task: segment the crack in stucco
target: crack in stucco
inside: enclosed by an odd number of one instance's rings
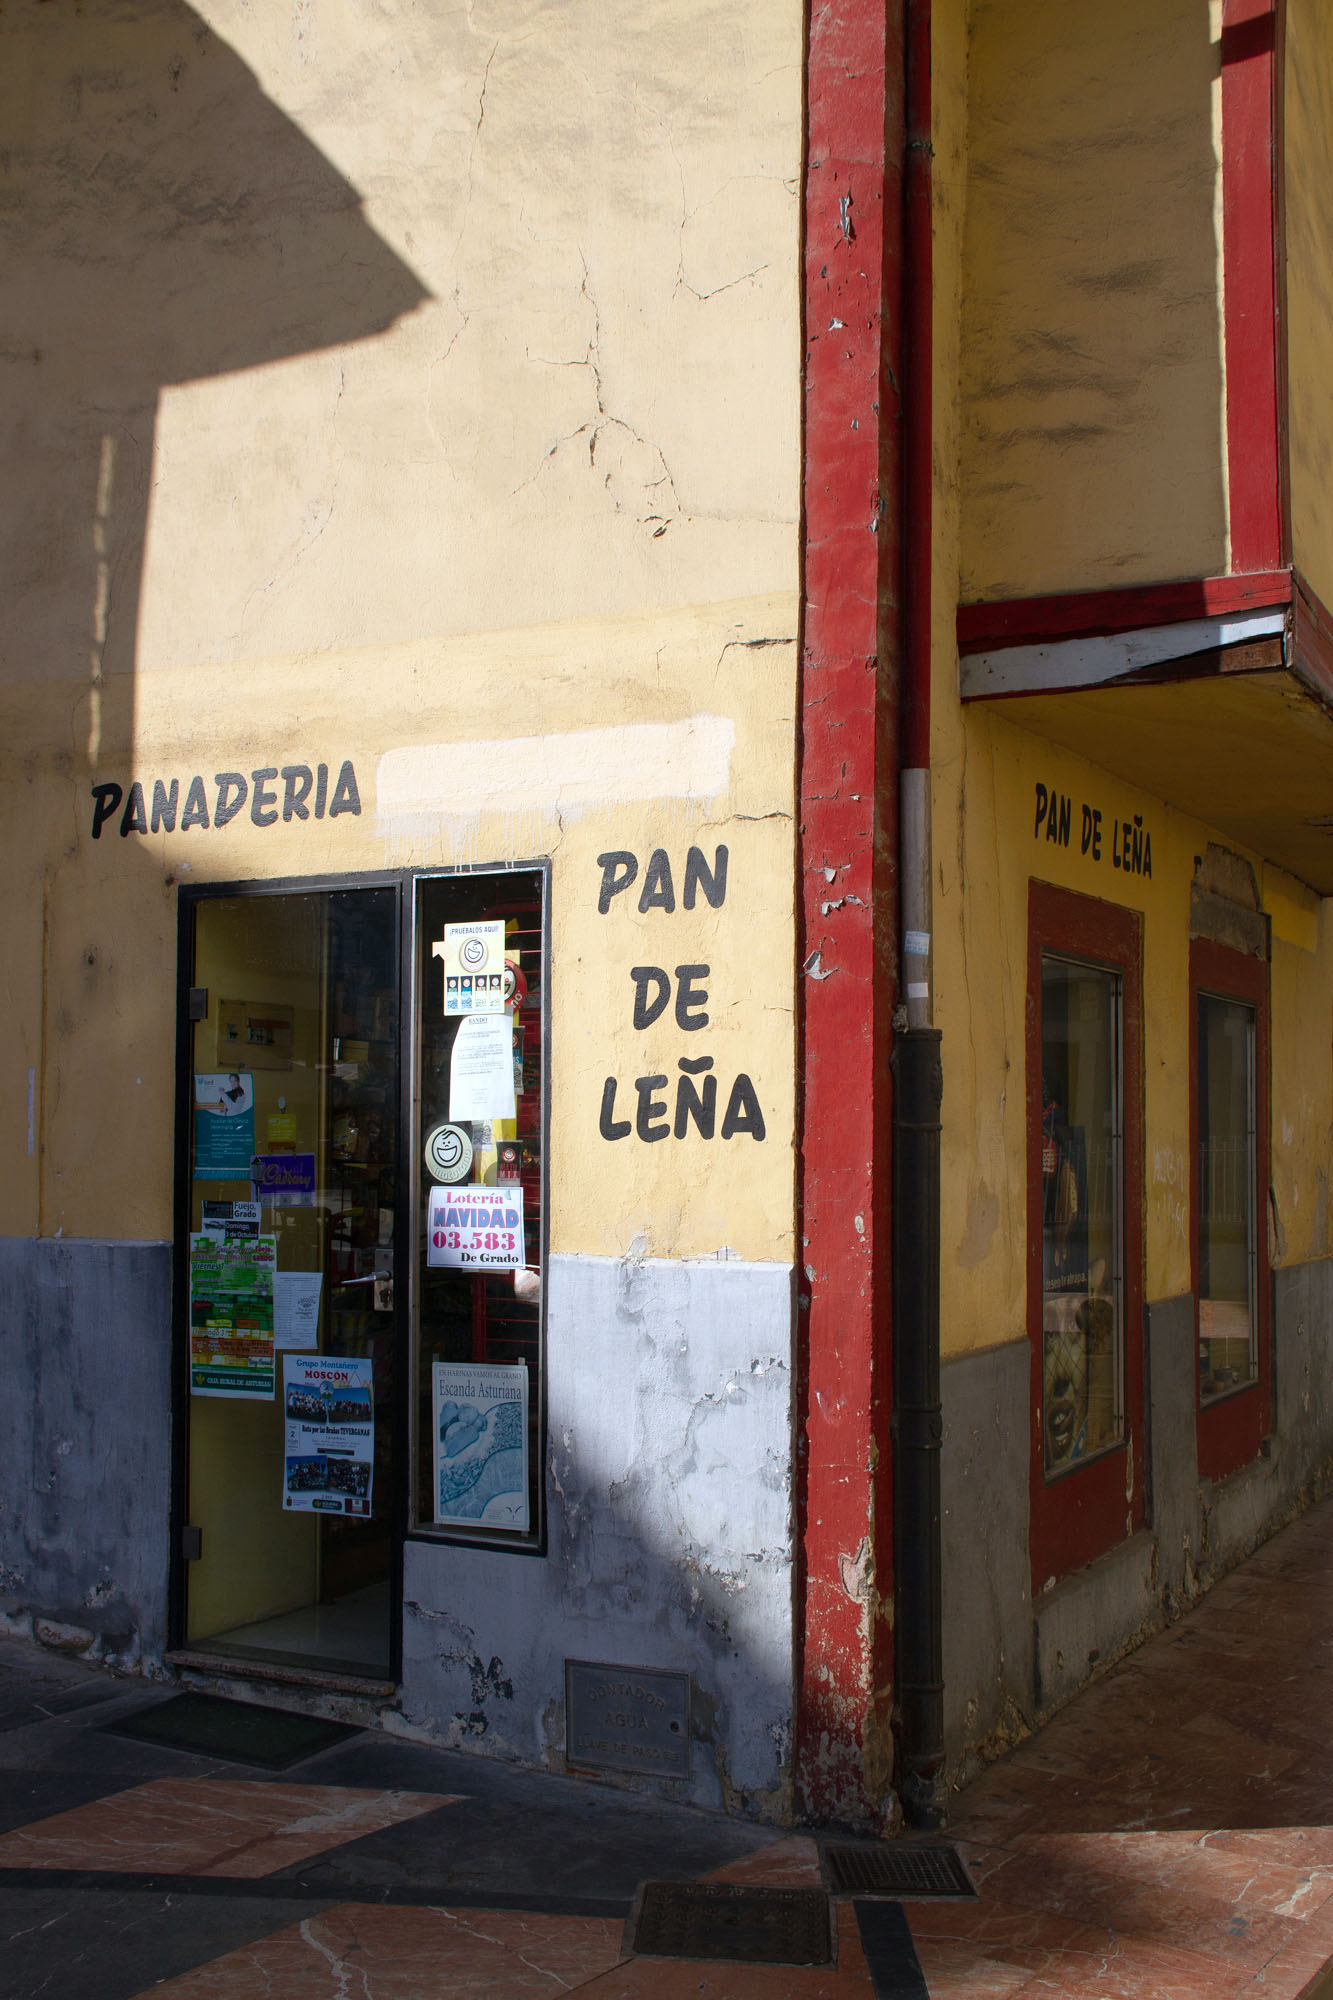
[[[601,471],[602,487],[616,514],[629,511],[616,490],[616,483],[639,487],[651,505],[661,490],[669,500],[671,512],[650,511],[637,515],[639,525],[649,529],[653,538],[660,538],[673,523],[689,518],[681,502],[672,472],[659,445],[607,407],[601,360],[602,334],[601,310],[591,286],[587,256],[580,247],[581,278],[579,295],[593,315],[585,355],[567,360],[528,355],[541,365],[587,369],[592,388],[597,414],[549,444],[538,467],[512,491],[514,496],[536,482],[546,464],[566,446],[581,440],[586,441],[589,472],[597,473],[598,445],[606,434],[615,432],[650,455],[660,469],[655,477],[640,478],[616,465]]]

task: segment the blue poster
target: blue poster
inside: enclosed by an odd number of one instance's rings
[[[249,1181],[251,1162],[255,1149],[255,1132],[253,1076],[245,1072],[196,1073],[194,1076],[194,1179],[201,1180]]]

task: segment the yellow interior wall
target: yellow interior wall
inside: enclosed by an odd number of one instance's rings
[[[1210,9],[1198,0],[1124,0],[1117,6],[1071,8],[1065,0],[975,0],[970,10],[968,150],[961,365],[963,518],[959,594],[964,601],[1104,587],[1218,572],[1227,568],[1215,100],[1218,56]]]
[[[1328,327],[1333,321],[1333,190],[1328,169],[1328,147],[1333,128],[1333,18],[1323,0],[1287,0],[1284,77],[1286,276],[1286,330],[1288,378],[1288,431],[1293,549],[1296,564],[1326,604],[1333,603],[1333,412],[1330,408],[1327,361]]]
[[[279,1358],[279,1392],[274,1401],[239,1403],[199,1397],[190,1398],[189,1521],[202,1529],[202,1556],[189,1566],[187,1640],[195,1641],[311,1603],[318,1598],[318,1517],[310,1513],[284,1512],[281,1508],[284,1428]]]
[[[202,1555],[189,1566],[188,1639],[200,1639],[307,1603],[318,1597],[319,1516],[280,1510],[285,1442],[279,1355],[277,1398],[268,1404],[192,1396],[189,1403],[189,1521],[202,1532]],[[264,1151],[266,1119],[280,1094],[298,1120],[298,1150],[317,1149],[322,943],[304,911],[297,921],[278,903],[257,898],[246,901],[239,917],[217,908],[200,912],[193,980],[209,992],[209,1016],[194,1029],[195,1070],[248,1068],[241,1055],[217,1062],[218,1010],[221,999],[274,1003],[293,1007],[292,1066],[288,1069],[252,1068],[257,1147]],[[292,1210],[299,1229],[291,1236],[279,1229],[278,1268],[320,1269],[322,1262],[301,1225],[315,1219]],[[249,1199],[249,1183],[195,1182],[196,1198]]]

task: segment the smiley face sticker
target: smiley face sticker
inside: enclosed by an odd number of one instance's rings
[[[475,1153],[471,1133],[465,1125],[444,1122],[434,1127],[427,1137],[424,1150],[427,1169],[436,1183],[448,1185],[465,1181],[470,1173]]]

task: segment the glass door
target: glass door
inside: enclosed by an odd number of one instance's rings
[[[183,1638],[192,1649],[239,1660],[385,1679],[393,1669],[394,1561],[395,1230],[399,1144],[398,893],[390,888],[206,897],[193,904],[189,1177],[184,1266],[188,1296],[187,1552]]]

